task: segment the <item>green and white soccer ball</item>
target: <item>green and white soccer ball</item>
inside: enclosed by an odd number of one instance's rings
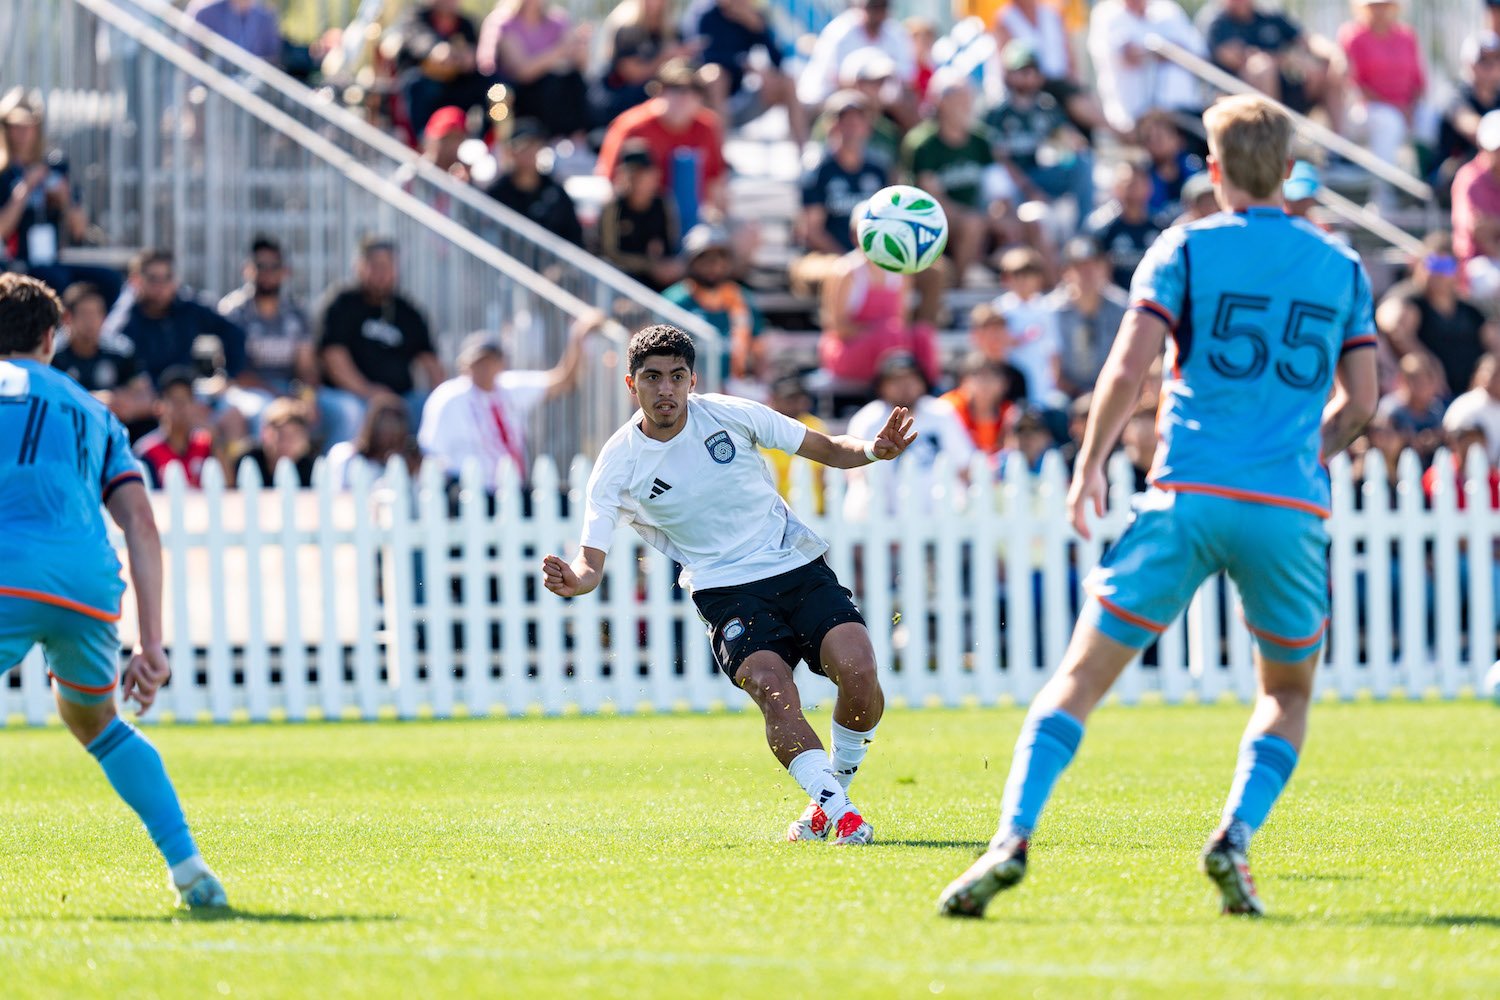
[[[932,265],[942,254],[948,239],[948,223],[943,208],[933,196],[918,188],[906,185],[893,185],[880,190],[867,201],[856,222],[856,234],[859,247],[871,262],[888,271],[912,275]]]

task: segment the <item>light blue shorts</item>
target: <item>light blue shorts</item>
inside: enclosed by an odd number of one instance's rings
[[[1203,581],[1220,570],[1226,571],[1240,592],[1247,626],[1265,658],[1281,662],[1299,662],[1318,650],[1325,634],[1329,603],[1328,538],[1322,519],[1313,513],[1279,506],[1154,488],[1137,497],[1129,526],[1084,583],[1090,597],[1084,617],[1110,638],[1133,648],[1145,648],[1182,613]]]
[[[50,674],[56,682],[61,696],[71,702],[83,705],[99,704],[112,698],[117,683],[120,646],[115,622],[102,620],[65,608],[28,599],[0,596],[0,674],[18,665],[34,644],[42,644]]]

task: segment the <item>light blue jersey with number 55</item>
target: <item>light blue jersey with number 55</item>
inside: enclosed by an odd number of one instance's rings
[[[1131,289],[1132,306],[1160,317],[1170,328],[1158,425],[1159,443],[1150,481],[1161,488],[1286,506],[1327,516],[1330,481],[1320,459],[1322,414],[1340,357],[1347,351],[1376,345],[1370,280],[1356,254],[1315,227],[1276,208],[1252,208],[1173,228],[1159,237],[1136,272]]]

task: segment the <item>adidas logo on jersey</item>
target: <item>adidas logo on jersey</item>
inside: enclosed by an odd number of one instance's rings
[[[671,484],[665,482],[659,478],[656,478],[653,483],[652,490],[649,496],[650,499],[656,499],[672,488]]]

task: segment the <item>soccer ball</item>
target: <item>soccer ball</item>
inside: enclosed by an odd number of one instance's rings
[[[1481,693],[1487,696],[1498,705],[1500,705],[1500,661],[1496,661],[1488,671],[1481,684]]]
[[[906,274],[916,273],[932,265],[942,254],[948,238],[948,223],[943,209],[935,198],[921,189],[905,185],[893,185],[880,190],[869,199],[857,220],[856,233],[859,246],[869,260],[885,270]]]

